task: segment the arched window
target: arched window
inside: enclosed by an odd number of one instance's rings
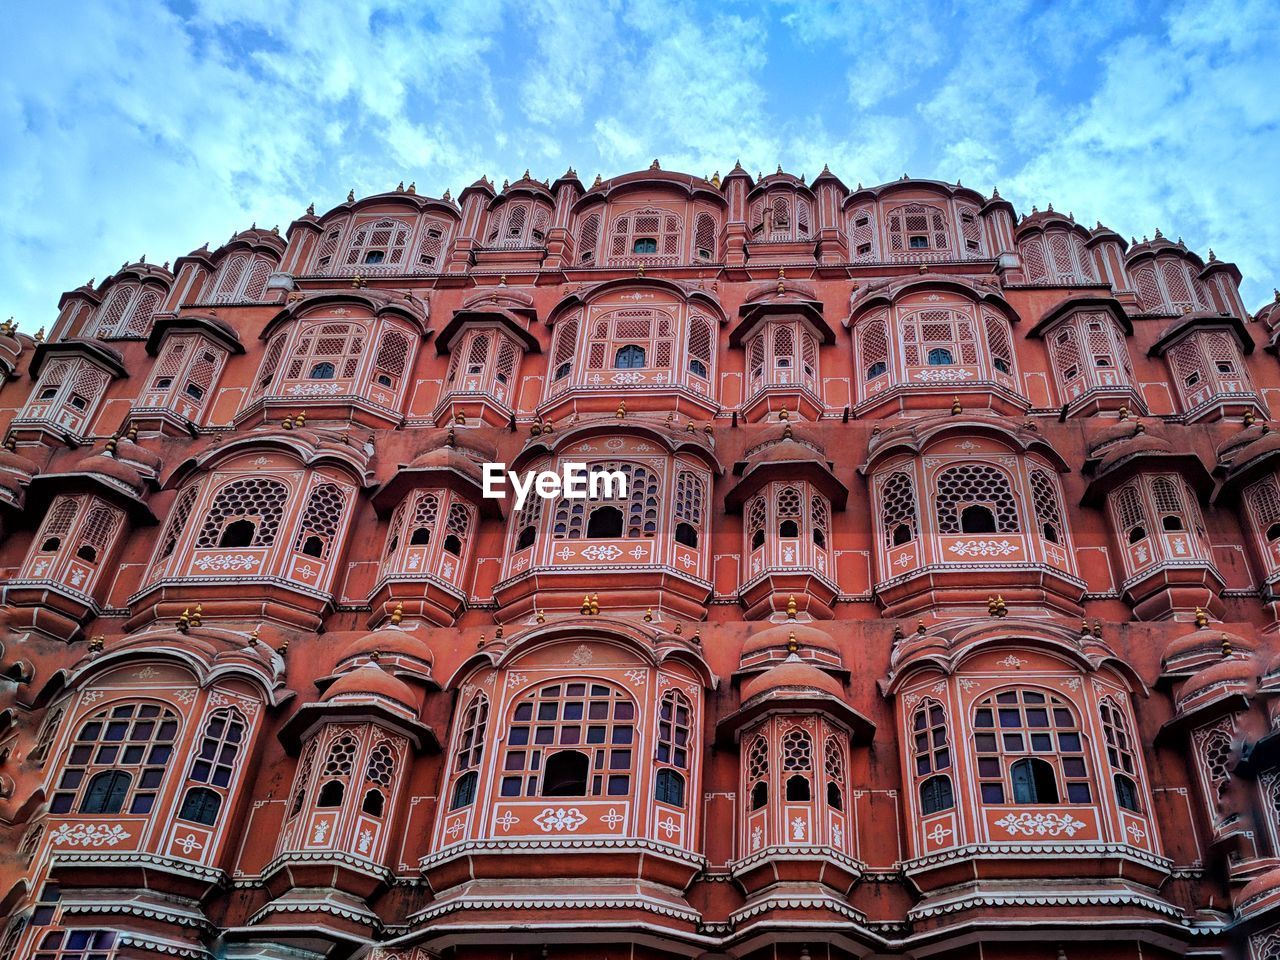
[[[308,379],[317,380],[329,380],[334,378],[336,374],[336,367],[331,361],[322,361],[312,365],[308,375]]]
[[[473,509],[464,503],[453,501],[450,506],[446,521],[445,532],[445,539],[441,548],[455,556],[461,556],[465,544],[469,536],[472,525]]]
[[[379,219],[358,224],[351,235],[348,243],[345,265],[349,271],[386,272],[398,272],[404,266],[409,239],[413,232],[413,226],[405,221],[385,217]]]
[[[592,510],[588,519],[586,533],[587,538],[617,538],[622,536],[623,528],[623,514],[618,508],[610,506],[599,506]]]
[[[1121,807],[1136,812],[1142,812],[1137,783],[1137,765],[1124,714],[1115,699],[1108,697],[1102,700],[1099,706],[1103,727],[1108,762],[1113,772],[1117,801]]]
[[[195,543],[196,548],[239,547],[270,547],[274,542],[287,500],[288,488],[282,483],[266,478],[256,477],[235,480],[225,484],[217,491]],[[237,525],[235,532],[229,535],[233,543],[222,542],[232,524]]]
[[[1112,508],[1118,528],[1121,532],[1124,540],[1130,544],[1135,544],[1146,538],[1148,533],[1143,504],[1137,480],[1116,490],[1111,499]]]
[[[766,538],[765,527],[767,520],[767,506],[763,497],[757,497],[751,503],[747,511],[747,529],[750,540],[750,546],[752,551],[762,548],[765,544]]]
[[[1195,737],[1198,747],[1198,761],[1211,790],[1210,802],[1215,804],[1220,803],[1226,793],[1230,783],[1229,765],[1233,750],[1232,737],[1229,726],[1223,725],[1211,730],[1206,734]]]
[[[285,365],[284,381],[303,382],[338,379],[350,381],[356,374],[363,359],[368,331],[363,323],[322,320],[306,323],[301,328],[295,345]],[[336,393],[343,389],[341,384],[326,389]]]
[[[541,497],[527,497],[525,503],[516,514],[514,528],[517,532],[515,548],[517,551],[529,548],[536,542],[543,501]]]
[[[601,219],[599,213],[593,213],[584,218],[578,232],[578,238],[576,246],[579,264],[593,264],[596,258],[599,239]]]
[[[829,513],[826,499],[816,495],[810,498],[810,519],[812,534],[812,539],[816,547],[824,550],[827,545],[829,522]]]
[[[929,699],[922,702],[912,715],[913,773],[918,778],[925,778],[919,787],[923,814],[929,814],[950,808],[953,804],[950,777],[944,772],[950,770],[952,761],[944,708],[936,701]]]
[[[792,539],[800,536],[800,525],[803,519],[801,514],[802,508],[800,495],[796,488],[788,486],[783,488],[777,496],[776,511],[779,538]]]
[[[331,808],[341,806],[345,795],[347,781],[353,772],[355,759],[359,745],[355,737],[350,734],[342,733],[330,744],[320,775],[321,786],[317,797],[316,806],[320,808]]]
[[[579,325],[577,316],[558,322],[555,327],[551,357],[549,364],[550,377],[553,382],[562,382],[566,385],[576,357]]]
[[[930,366],[938,366],[951,365],[955,362],[953,353],[951,349],[946,347],[934,347],[929,350],[926,356],[926,363]]]
[[[940,534],[952,534],[986,532],[1018,533],[1019,525],[1015,499],[1007,476],[997,468],[982,464],[962,464],[947,468],[937,475],[936,511]]]
[[[112,292],[99,309],[95,336],[107,338],[116,337],[144,337],[149,332],[154,315],[167,291],[153,286],[142,286],[136,283],[123,283],[115,286]]]
[[[750,793],[750,810],[754,811],[763,808],[768,802],[769,757],[767,738],[760,734],[752,742],[747,754],[747,777]]]
[[[132,703],[105,708],[83,722],[71,743],[50,802],[50,813],[115,813],[146,814],[150,812],[163,782],[165,770],[170,763],[179,728],[178,716],[171,710],[156,704]]]
[[[656,783],[657,800],[680,807],[684,806],[685,773],[677,771],[688,771],[690,764],[692,710],[688,699],[677,691],[669,691],[662,698],[659,704],[656,758],[657,763],[665,765],[658,772]]]
[[[714,329],[710,319],[697,313],[688,319],[688,368],[690,373],[702,380],[709,379],[714,357]]]
[[[1015,689],[998,693],[979,702],[974,715],[974,741],[982,801],[989,804],[1016,803],[1056,803],[1065,791],[1065,801],[1071,803],[1090,803],[1092,796],[1081,731],[1073,709],[1060,697],[1035,690]]]
[[[621,347],[616,352],[614,365],[615,369],[633,369],[645,367],[645,352],[642,347],[633,344]]]
[[[703,480],[691,471],[682,470],[677,473],[675,487],[675,538],[678,543],[694,548],[698,547],[699,533],[702,522],[704,487]]]
[[[629,796],[633,776],[636,704],[620,689],[598,681],[570,681],[543,686],[526,694],[515,706],[507,736],[500,789],[502,797],[573,796]],[[580,779],[584,787],[577,793],[558,792],[578,789]]]
[[[288,814],[289,819],[294,818],[302,811],[319,747],[319,739],[312,739],[305,749],[295,775],[294,787]]]
[[[483,757],[489,707],[488,698],[482,693],[475,693],[464,712],[454,756],[454,770],[456,779],[449,809],[454,810],[470,805],[475,799],[479,765]]]
[[[361,811],[373,817],[383,817],[386,800],[394,782],[396,766],[396,751],[390,742],[384,739],[375,743],[368,756],[365,766],[364,778],[361,790],[363,797],[361,804]]]
[[[793,728],[784,735],[780,743],[786,801],[801,802],[810,800],[812,796],[813,748],[811,739],[808,734],[801,730]]]
[[[843,812],[846,785],[844,749],[836,737],[827,737],[824,747],[824,771],[826,778],[826,801],[829,808]]]
[[[977,366],[980,356],[978,326],[969,308],[958,305],[953,307],[940,306],[914,310],[900,317],[898,324],[898,338],[903,361],[908,368],[958,365]],[[919,371],[914,375],[926,379],[951,376],[950,372],[942,373]]]
[[[294,549],[299,552],[321,559],[327,559],[340,530],[342,517],[346,502],[346,497],[342,490],[333,483],[323,482],[313,487],[300,521]]]
[[[1170,478],[1161,476],[1153,479],[1151,483],[1151,490],[1157,513],[1162,529],[1168,532],[1181,531],[1189,528],[1186,520],[1187,512],[1182,493]]]
[[[910,203],[890,209],[887,216],[890,252],[897,254],[912,251],[947,251],[950,246],[946,217],[941,209],[920,203]]]
[[[208,718],[197,749],[192,758],[187,778],[188,784],[202,785],[189,788],[179,815],[182,819],[193,819],[197,822],[210,824],[214,822],[222,802],[222,797],[228,791],[245,738],[246,723],[242,714],[235,709],[223,709],[213,713]],[[188,815],[188,804],[192,812],[213,818],[205,820]]]
[[[1040,534],[1045,541],[1056,544],[1063,544],[1065,539],[1056,485],[1047,472],[1033,468],[1030,472],[1030,483],[1033,494],[1033,502]]]
[[[612,222],[610,241],[610,257],[616,262],[620,260],[624,262],[635,256],[642,256],[658,262],[679,262],[683,225],[682,218],[670,211],[646,207],[620,216]]]
[[[62,719],[65,713],[65,707],[60,706],[49,712],[42,726],[36,743],[26,757],[28,762],[37,766],[42,766],[48,756],[49,752],[58,733]]]
[[[611,499],[613,508],[622,511],[624,520],[619,536],[633,538],[657,536],[661,504],[658,474],[645,467],[627,462],[591,463],[593,471],[620,473],[626,477],[627,500]],[[596,498],[587,500],[563,498],[557,502],[552,533],[555,539],[578,539],[595,536],[588,528],[588,511],[594,516],[605,492],[602,482]],[[613,529],[611,515],[602,515],[596,529]],[[616,492],[620,485],[614,483],[612,492]]]
[[[863,381],[871,381],[886,373],[888,368],[888,345],[887,312],[880,311],[861,321],[857,329],[857,343],[860,369],[863,373]]]
[[[716,255],[716,224],[714,219],[709,213],[699,213],[695,220],[694,254],[696,259],[706,262],[714,262]]]

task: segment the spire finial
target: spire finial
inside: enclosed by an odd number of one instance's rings
[[[788,619],[796,619],[798,608],[796,597],[792,594],[788,598],[786,605],[786,614]]]

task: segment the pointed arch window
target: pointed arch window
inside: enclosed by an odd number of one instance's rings
[[[659,766],[655,782],[655,797],[658,801],[679,807],[684,807],[686,780],[691,765],[690,761],[692,718],[692,708],[688,699],[680,692],[672,690],[664,695],[659,703],[656,760]]]
[[[576,246],[579,264],[584,265],[594,264],[598,253],[601,219],[599,213],[593,213],[584,218],[579,228],[578,237]]]
[[[627,462],[591,463],[593,470],[622,473],[627,479],[627,500],[613,500],[607,507],[622,514],[622,523],[620,527],[613,524],[612,519],[606,523],[603,513],[595,526],[599,530],[620,529],[618,536],[629,539],[657,536],[661,504],[659,480],[657,474],[645,467]],[[554,539],[580,539],[593,536],[589,526],[589,518],[601,510],[605,485],[600,483],[596,498],[568,500],[563,498],[557,502],[553,526]],[[612,534],[599,534],[612,538]]]
[[[488,697],[480,691],[473,696],[464,713],[454,757],[454,785],[448,809],[455,810],[468,806],[475,801],[479,769],[484,752],[489,708]]]
[[[939,702],[926,698],[912,714],[911,730],[913,763],[913,774],[917,778],[922,813],[927,815],[951,808],[954,804],[953,790],[949,773],[952,765],[951,747],[949,742],[945,710]]]
[[[824,771],[826,783],[826,802],[828,807],[837,811],[843,811],[845,807],[846,784],[844,748],[836,737],[828,736],[824,742]]]
[[[343,491],[334,484],[325,482],[313,487],[300,521],[294,549],[299,553],[322,560],[328,560],[342,526],[342,518],[347,498]]]
[[[229,303],[260,300],[275,264],[265,257],[252,255],[246,252],[237,252],[225,257],[215,273],[206,283],[202,297],[206,301],[216,303]]]
[[[126,703],[105,708],[82,722],[69,747],[50,800],[50,812],[56,814],[150,813],[171,760],[179,729],[179,719],[171,709],[153,703]]]
[[[749,810],[754,812],[767,806],[769,799],[769,751],[767,737],[758,734],[752,742],[747,754],[747,777],[749,793]]]
[[[617,217],[613,222],[610,234],[610,258],[616,263],[642,259],[647,262],[679,263],[683,228],[682,218],[673,212],[654,208],[644,208]]]
[[[806,732],[794,727],[781,737],[780,750],[785,798],[788,802],[805,802],[812,799],[813,752],[813,740]]]
[[[348,271],[371,273],[399,273],[405,265],[408,242],[413,232],[413,226],[406,221],[385,217],[357,224],[348,241],[344,265]]]
[[[145,337],[150,330],[155,312],[159,307],[167,290],[149,285],[142,285],[135,283],[118,283],[99,309],[97,316],[97,323],[94,335],[101,338]]]
[[[691,548],[698,547],[702,527],[703,513],[704,484],[702,479],[691,471],[682,470],[677,473],[675,488],[675,524],[674,535],[676,542]]]
[[[1093,798],[1080,724],[1071,705],[1056,695],[1029,689],[1013,689],[997,693],[978,702],[974,715],[974,744],[980,791],[983,803],[1002,804],[1090,803]]]
[[[549,684],[528,692],[514,705],[503,758],[500,795],[506,797],[571,796],[612,797],[630,796],[635,762],[636,704],[623,690],[595,679]]]
[[[927,251],[948,251],[951,246],[945,214],[941,209],[920,203],[911,203],[889,209],[887,218],[890,251],[894,254]]]
[[[901,546],[915,541],[918,536],[917,511],[913,477],[905,471],[896,471],[888,476],[881,488],[881,515],[884,524],[883,532],[886,549]]]
[[[1138,785],[1138,775],[1136,758],[1125,715],[1119,704],[1112,697],[1104,697],[1099,706],[1108,761],[1113,773],[1113,781],[1119,806],[1132,812],[1141,813],[1142,809]]]
[[[178,815],[182,819],[207,825],[215,824],[227,796],[245,745],[247,725],[243,715],[238,710],[231,708],[216,711],[209,716],[195,752],[192,757],[187,778],[187,786]]]
[[[1062,522],[1060,504],[1056,484],[1047,472],[1037,469],[1031,469],[1029,476],[1033,497],[1033,502],[1040,536],[1047,542],[1060,545],[1065,544],[1065,529]]]

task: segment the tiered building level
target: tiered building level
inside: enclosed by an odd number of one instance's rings
[[[480,182],[437,200],[402,186],[156,265],[141,261],[63,295],[47,336],[0,330],[0,960],[641,958],[1049,960],[1280,956],[1280,435],[1269,426],[1280,399],[1280,304],[1247,312],[1236,267],[1161,236],[1137,243],[1049,209],[1020,216],[1000,195],[922,179],[851,189],[833,174],[690,177],[654,167],[608,180]],[[524,473],[579,463],[627,474],[626,498],[498,500],[482,496],[487,461]]]

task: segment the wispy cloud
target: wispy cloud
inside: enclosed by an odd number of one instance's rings
[[[424,193],[456,189],[480,175],[555,177],[567,166],[608,175],[662,158],[663,166],[703,174],[741,162],[753,171],[777,165],[814,177],[825,161],[848,182],[879,182],[907,172],[1000,189],[1019,205],[1050,203],[1139,236],[1157,227],[1242,264],[1248,298],[1259,302],[1280,274],[1280,207],[1273,168],[1280,146],[1276,17],[1266,0],[1181,2],[935,3],[924,0],[783,0],[702,5],[686,0],[535,0],[517,5],[503,0],[287,0],[264,6],[225,0],[191,0],[166,7],[134,0],[99,6],[55,2],[8,10],[10,34],[21,38],[0,65],[0,255],[10,268],[0,289],[0,317],[13,313],[27,329],[49,322],[59,293],[142,253],[163,261],[256,222],[285,224],[304,207],[414,179]]]

